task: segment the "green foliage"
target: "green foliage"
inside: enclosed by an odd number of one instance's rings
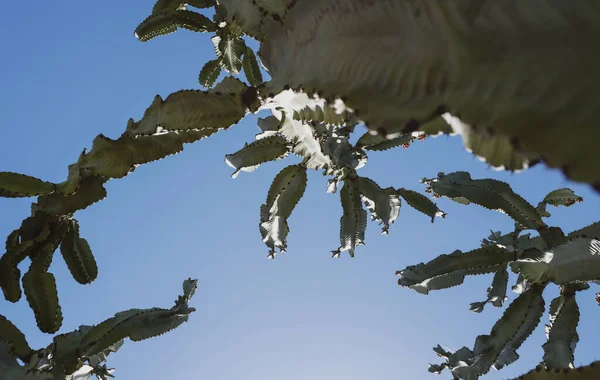
[[[243,69],[248,81],[252,86],[256,86],[260,85],[263,81],[262,74],[260,70],[256,56],[251,48],[246,47],[243,58]]]
[[[546,225],[539,214],[533,206],[522,198],[513,192],[509,185],[503,182],[491,179],[472,180],[469,173],[465,172],[457,172],[448,174],[440,173],[437,178],[422,180],[429,185],[428,191],[432,191],[438,196],[444,196],[463,204],[474,203],[489,209],[504,212],[525,228],[537,229]]]
[[[466,275],[494,273],[492,284],[487,291],[487,300],[470,304],[470,310],[481,313],[488,302],[497,307],[502,307],[505,300],[509,276],[507,266],[519,276],[513,289],[519,296],[510,305],[488,335],[477,336],[473,350],[465,347],[453,353],[445,351],[439,346],[434,349],[447,362],[430,366],[430,372],[439,373],[448,368],[456,379],[475,379],[487,373],[492,367],[498,370],[516,361],[519,357],[517,350],[539,323],[545,310],[543,291],[550,284],[560,285],[561,295],[550,303],[550,324],[546,326],[548,340],[544,345],[543,365],[548,369],[565,370],[573,368],[575,347],[578,340],[576,328],[579,320],[579,309],[575,300],[575,292],[588,289],[590,282],[600,280],[600,232],[596,223],[566,236],[559,227],[548,227],[541,219],[550,215],[546,211],[546,205],[570,206],[583,200],[569,189],[558,189],[548,194],[536,208],[512,191],[506,183],[493,180],[472,180],[468,173],[459,172],[446,175],[440,174],[436,179],[424,180],[430,192],[447,197],[462,204],[475,203],[483,207],[504,212],[515,221],[515,231],[505,235],[495,232],[482,241],[482,247],[466,253],[456,251],[449,255],[442,255],[429,262],[411,266],[397,272],[399,285],[411,288],[424,295],[431,291],[461,285]],[[540,235],[531,239],[530,234],[521,234],[526,229],[534,229]]]
[[[198,8],[207,8],[215,5],[215,0],[189,0],[185,1],[177,0],[157,0],[152,10],[153,15],[162,11],[174,11],[180,8],[186,4]]]
[[[228,72],[234,74],[239,74],[242,69],[243,65],[242,57],[246,51],[246,46],[242,38],[233,33],[222,34],[218,34],[213,40],[217,56],[220,60],[222,67]]]
[[[380,135],[375,135],[367,132],[358,140],[357,145],[363,147],[367,150],[379,151],[383,151],[402,146],[403,147],[408,148],[415,139],[412,135],[408,134],[398,136],[394,138],[388,139]]]
[[[73,219],[70,224],[69,229],[64,239],[61,244],[60,249],[63,257],[74,279],[81,284],[88,284],[94,281],[98,274],[98,268],[90,247],[87,241],[79,236],[79,225],[77,221]]]
[[[446,214],[439,209],[435,203],[430,200],[425,196],[419,193],[412,190],[402,189],[398,189],[397,192],[410,206],[426,215],[430,216],[433,224],[436,216],[440,216],[444,218]]]
[[[52,184],[33,177],[21,174],[6,172],[0,172],[0,196],[5,197],[29,197],[37,195],[48,194],[54,192],[55,186]]]
[[[260,206],[260,229],[263,241],[270,248],[269,257],[274,258],[276,253],[274,249],[278,248],[281,252],[285,252],[287,245],[286,238],[289,231],[287,221],[296,205],[304,194],[307,182],[307,177],[306,168],[301,165],[293,165],[285,168],[275,177],[268,193],[266,203]]]
[[[199,83],[204,87],[209,88],[213,87],[216,81],[221,73],[221,59],[216,59],[207,62],[203,67],[199,75]]]
[[[517,264],[518,271],[530,282],[540,283],[548,281],[558,284],[566,284],[581,281],[591,281],[600,280],[600,238],[577,237],[571,239],[560,245],[551,247],[544,251],[532,251],[524,252]]]
[[[540,366],[525,374],[513,380],[596,380],[600,375],[600,361],[596,361],[588,365],[576,368],[568,368],[561,370],[544,368]]]
[[[17,302],[21,297],[20,279],[21,273],[18,267],[18,264],[27,257],[26,252],[35,244],[31,241],[27,241],[9,249],[7,251],[0,259],[0,287],[1,287],[6,300],[12,302]]]
[[[350,256],[354,257],[356,248],[360,245],[364,245],[367,217],[367,212],[363,209],[359,190],[353,180],[346,180],[340,192],[340,196],[343,212],[340,222],[340,247],[332,252],[333,257],[339,257],[341,252],[345,251],[349,251]]]
[[[592,94],[598,83],[596,76],[588,76],[600,62],[599,57],[582,43],[589,34],[599,32],[600,11],[593,0],[584,0],[572,7],[563,7],[560,3],[548,1],[516,7],[511,2],[443,1],[385,3],[359,2],[352,6],[332,8],[328,1],[317,1],[290,8],[277,23],[270,14],[253,13],[251,7],[232,0],[223,2],[228,21],[240,19],[242,11],[246,16],[239,22],[245,31],[261,41],[261,56],[271,76],[262,94],[277,93],[287,86],[294,88],[302,87],[325,98],[341,97],[347,108],[360,111],[360,117],[371,131],[390,136],[415,132],[438,117],[448,115],[458,119],[465,128],[453,132],[461,134],[467,148],[494,166],[514,170],[524,169],[541,159],[547,166],[561,169],[569,178],[596,186],[600,185],[599,158],[595,150],[600,131],[594,127],[599,114],[596,101]]]
[[[53,274],[47,272],[39,271],[34,268],[30,268],[30,270],[24,275],[22,279],[24,291],[29,305],[34,312],[36,321],[39,329],[43,332],[48,333],[56,333],[62,324],[63,317],[61,309],[59,304],[55,278]]]
[[[11,322],[0,314],[0,342],[1,342],[9,346],[9,352],[13,352],[16,357],[25,362],[27,362],[31,354],[32,350],[29,346],[23,333]]]
[[[43,349],[32,351],[20,330],[4,317],[0,315],[0,363],[10,362],[10,366],[0,366],[0,380],[52,379],[57,380],[89,380],[93,374],[100,379],[107,379],[113,370],[107,368],[105,363],[109,354],[115,352],[124,344],[124,339],[128,337],[133,341],[139,341],[167,333],[188,320],[189,314],[196,310],[188,305],[197,287],[197,280],[188,279],[183,282],[183,295],[179,296],[172,308],[168,309],[155,308],[147,309],[133,309],[121,312],[95,326],[81,325],[78,330],[54,336],[52,344]],[[22,366],[15,361],[8,360],[14,355],[26,364]]]
[[[63,321],[54,277],[48,270],[58,246],[74,279],[83,285],[93,282],[99,273],[89,242],[80,237],[74,214],[107,197],[105,182],[129,175],[136,167],[181,152],[186,144],[195,142],[235,125],[249,112],[270,111],[270,115],[258,120],[260,132],[254,141],[224,158],[236,177],[240,171],[251,172],[263,163],[295,155],[301,162],[285,167],[275,178],[260,209],[260,232],[271,258],[287,249],[288,219],[306,190],[309,169],[321,171],[328,179],[327,192],[339,194],[342,211],[339,248],[331,252],[337,258],[346,250],[353,258],[357,247],[364,244],[368,210],[385,235],[400,213],[401,201],[432,218],[445,215],[431,199],[410,189],[385,187],[357,173],[367,162],[367,151],[377,152],[413,144],[430,136],[460,134],[466,149],[496,168],[521,171],[542,159],[551,167],[561,167],[570,178],[598,185],[596,135],[587,133],[597,118],[594,104],[587,104],[596,82],[588,78],[598,63],[588,47],[577,43],[598,29],[586,1],[568,9],[547,3],[542,12],[524,12],[522,7],[454,2],[430,1],[424,13],[420,3],[404,2],[384,11],[374,4],[354,4],[342,17],[321,0],[297,10],[295,1],[279,0],[236,1],[232,0],[159,0],[134,34],[144,42],[182,28],[197,32],[211,32],[216,58],[203,65],[198,80],[209,91],[181,90],[163,98],[157,94],[139,122],[130,119],[123,134],[115,139],[98,134],[89,152],[84,149],[62,183],[49,183],[23,174],[0,172],[0,197],[38,197],[30,216],[7,237],[5,254],[0,257],[0,286],[7,301],[16,302],[21,298],[21,283],[41,331],[55,333]],[[430,366],[431,373],[449,369],[455,378],[474,379],[493,368],[500,369],[518,359],[517,349],[539,323],[544,311],[543,290],[551,283],[561,286],[561,295],[550,304],[550,323],[544,351],[544,369],[564,370],[564,378],[571,378],[579,315],[574,293],[586,289],[589,282],[600,280],[600,222],[565,235],[560,228],[547,226],[543,219],[550,216],[546,206],[570,206],[583,200],[567,188],[552,191],[535,207],[514,192],[508,184],[490,179],[473,180],[465,171],[425,179],[428,193],[466,205],[472,203],[508,214],[515,222],[515,231],[504,235],[495,231],[476,249],[464,253],[459,251],[400,270],[398,284],[421,293],[461,285],[467,275],[494,274],[485,300],[471,303],[471,311],[482,312],[486,304],[503,307],[511,269],[519,277],[512,288],[518,295],[488,335],[479,335],[472,350],[465,347],[451,354],[439,346],[434,349],[447,363]],[[33,355],[23,335],[6,318],[0,318],[0,355],[8,367],[0,367],[0,377],[25,374],[12,355],[26,361],[37,378],[78,378],[107,378],[111,373],[104,363],[108,355],[118,349],[126,336],[137,342],[166,332],[184,323],[194,308],[187,307],[197,282],[184,281],[184,292],[172,309],[129,309],[95,326],[82,326],[74,332],[55,336],[53,344]],[[557,36],[569,43],[548,55],[545,41],[555,41]],[[563,70],[575,54],[588,70]],[[245,44],[246,36],[260,40],[258,55]],[[213,20],[186,7],[215,9]],[[370,129],[354,143],[353,134],[358,123]],[[485,38],[500,36],[501,42],[490,52]],[[508,33],[499,33],[512,18],[522,20]],[[527,68],[502,58],[501,54],[524,59]],[[28,257],[32,263],[23,277],[18,266]],[[580,371],[591,378],[599,371],[590,366]],[[401,49],[380,49],[381,40]],[[271,77],[263,79],[258,57]],[[432,14],[445,14],[443,21],[430,19]],[[232,77],[243,72],[248,84]],[[231,75],[215,84],[223,70]],[[539,236],[524,235],[523,230],[536,230]],[[359,36],[347,30],[371,30]],[[557,93],[575,96],[568,102]],[[515,50],[502,51],[502,46],[513,46]],[[564,104],[576,104],[577,113]],[[540,378],[534,372],[522,378]]]
[[[576,329],[579,321],[579,308],[575,299],[575,291],[584,289],[571,286],[566,286],[561,289],[561,295],[553,300],[550,305],[549,316],[550,324],[545,326],[548,340],[543,346],[544,352],[544,362],[551,368],[569,368],[574,361],[574,353],[575,347],[579,339]]]
[[[387,234],[390,226],[398,218],[401,206],[401,202],[396,190],[390,187],[383,189],[374,181],[365,177],[358,177],[356,181],[356,185],[368,210],[371,214],[372,220],[377,221],[383,225],[382,230],[382,234]]]
[[[226,155],[225,162],[236,171],[232,174],[232,178],[236,178],[240,171],[251,172],[255,170],[260,164],[282,158],[289,154],[289,145],[286,139],[279,135],[273,135],[261,139],[246,145],[242,149],[235,153]]]
[[[141,41],[148,41],[158,36],[172,33],[176,31],[178,27],[188,29],[197,32],[211,32],[216,31],[217,27],[211,20],[201,14],[184,9],[178,9],[174,11],[167,11],[153,14],[143,21],[137,28],[134,35]]]
[[[478,313],[482,312],[486,304],[489,303],[496,307],[502,307],[504,302],[504,301],[508,299],[506,296],[509,274],[506,268],[505,269],[496,271],[493,278],[491,286],[487,290],[487,299],[484,301],[471,303],[470,310]]]
[[[422,294],[428,294],[430,290],[435,290],[447,288],[462,284],[466,275],[475,275],[495,272],[504,269],[508,263],[516,260],[516,254],[504,248],[493,246],[476,249],[465,253],[458,250],[448,255],[441,255],[427,264],[421,263],[414,266],[410,266],[396,273],[399,277],[398,284],[404,287],[408,287]]]

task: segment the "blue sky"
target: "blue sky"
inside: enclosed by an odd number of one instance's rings
[[[435,379],[427,371],[427,362],[439,362],[431,349],[438,343],[453,348],[472,347],[476,335],[488,332],[504,310],[489,306],[481,315],[468,311],[470,302],[483,300],[492,276],[468,278],[463,286],[424,296],[397,286],[394,271],[457,249],[472,250],[490,229],[508,231],[513,227],[510,218],[475,206],[463,207],[442,198],[437,204],[449,215],[434,222],[405,205],[387,237],[379,235],[379,226],[370,223],[365,246],[358,249],[356,258],[330,259],[330,250],[337,248],[341,206],[337,196],[325,193],[326,178],[317,172],[310,173],[307,192],[290,219],[289,253],[269,262],[258,229],[259,206],[265,199],[271,180],[283,166],[299,160],[293,157],[267,165],[232,180],[223,155],[236,151],[257,134],[256,117],[251,115],[236,127],[188,147],[181,154],[141,167],[125,179],[108,182],[109,198],[76,215],[99,263],[99,278],[91,285],[81,286],[73,280],[59,254],[50,268],[56,276],[65,319],[60,333],[70,331],[82,324],[98,323],[118,311],[134,307],[171,306],[181,288],[181,281],[189,276],[199,279],[199,290],[192,304],[198,309],[184,327],[162,337],[138,343],[129,342],[108,361],[118,379],[302,380]],[[209,37],[184,31],[143,44],[133,37],[133,29],[148,15],[153,4],[150,0],[87,2],[58,1],[37,3],[30,9],[17,2],[0,2],[0,44],[5,58],[0,61],[1,107],[0,171],[21,172],[58,183],[66,177],[67,167],[99,132],[114,138],[121,134],[129,117],[139,118],[157,93],[163,96],[183,88],[199,88],[197,76],[204,62],[215,57]],[[520,174],[492,171],[463,149],[460,139],[443,137],[416,143],[409,149],[369,154],[370,161],[360,174],[374,179],[382,185],[424,191],[419,179],[457,170],[469,170],[475,178],[491,177],[507,181],[528,200],[536,202],[552,189],[570,186],[586,201],[569,209],[553,209],[550,222],[569,232],[597,220],[600,198],[586,187],[567,182],[560,173],[540,166]],[[578,295],[582,313],[576,362],[584,365],[594,359],[592,348],[599,335],[596,325],[600,310],[595,304],[593,289]],[[520,350],[521,360],[500,372],[492,371],[487,379],[501,379],[523,373],[541,361],[544,320]],[[24,299],[16,305],[0,300],[0,312],[19,325],[35,348],[47,345],[52,337],[38,332],[33,315]],[[0,199],[0,236],[6,236],[28,215],[31,199]],[[547,291],[549,302],[558,290]]]

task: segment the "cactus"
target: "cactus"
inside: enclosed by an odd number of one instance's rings
[[[549,369],[541,367],[537,367],[529,372],[512,380],[596,380],[600,374],[600,362],[596,361],[586,366],[582,366],[577,368],[569,368],[561,370],[559,369]]]
[[[3,316],[0,315],[0,380],[19,380],[38,379],[61,380],[90,379],[92,375],[105,380],[112,376],[113,369],[108,369],[105,363],[109,354],[118,350],[124,344],[124,339],[128,337],[133,341],[139,341],[167,333],[187,321],[189,316],[195,309],[187,305],[197,289],[197,280],[188,279],[183,282],[183,295],[178,298],[171,309],[154,308],[148,309],[133,309],[118,313],[114,316],[95,326],[81,325],[78,330],[54,336],[52,343],[44,349],[32,350],[20,330]],[[23,366],[18,364],[17,358],[23,362]]]
[[[385,235],[399,215],[402,201],[431,218],[447,215],[430,199],[412,189],[384,187],[357,172],[368,162],[367,152],[380,152],[441,135],[460,135],[467,150],[497,169],[523,170],[539,162],[561,169],[572,180],[586,182],[600,189],[600,162],[594,145],[600,136],[594,124],[599,112],[596,97],[598,54],[585,43],[589,34],[599,31],[600,7],[592,0],[565,5],[552,0],[531,0],[526,3],[467,0],[382,0],[375,2],[356,0],[189,0],[157,0],[150,15],[135,29],[135,37],[144,42],[182,29],[211,35],[216,58],[201,66],[198,81],[206,90],[180,90],[164,98],[157,95],[138,122],[130,118],[122,135],[112,138],[98,134],[89,151],[85,150],[69,168],[65,182],[52,183],[20,173],[0,172],[0,197],[37,197],[30,216],[6,240],[6,253],[0,257],[0,286],[7,301],[19,302],[23,289],[41,332],[54,333],[61,327],[62,317],[55,277],[48,270],[58,247],[75,281],[85,285],[95,280],[99,269],[74,214],[106,198],[105,182],[125,177],[139,166],[182,152],[185,145],[196,142],[235,125],[249,113],[271,112],[258,122],[260,133],[240,150],[225,156],[225,162],[234,169],[233,177],[292,154],[301,158],[301,162],[284,168],[273,181],[265,202],[260,208],[259,229],[270,259],[287,250],[288,220],[307,187],[307,169],[317,170],[329,177],[327,192],[339,194],[342,211],[339,248],[331,252],[335,258],[347,250],[352,258],[365,239],[367,211]],[[544,309],[542,292],[550,282],[561,286],[561,296],[550,304],[551,317],[544,357],[545,369],[572,366],[577,335],[578,308],[573,295],[589,282],[600,280],[600,223],[566,234],[559,228],[546,226],[547,206],[570,206],[582,200],[568,188],[555,190],[534,206],[512,191],[509,185],[492,179],[474,180],[464,171],[422,180],[435,198],[446,197],[465,206],[472,203],[508,214],[515,222],[515,231],[508,234],[493,233],[480,247],[465,253],[459,251],[398,271],[400,285],[425,293],[462,284],[467,275],[494,273],[486,300],[472,303],[471,310],[481,312],[488,303],[500,308],[506,299],[509,268],[520,276],[512,290],[520,294],[489,334],[479,336],[472,351],[466,347],[454,353],[435,348],[448,362],[430,367],[433,373],[449,368],[455,377],[470,379],[516,361],[518,348],[539,322]],[[35,358],[14,325],[3,319],[1,355],[14,353],[40,376],[72,376],[86,359],[91,373],[106,377],[110,372],[101,364],[109,353],[115,351],[125,336],[138,341],[178,326],[188,318],[187,300],[192,292],[189,285],[174,309],[129,310],[94,327],[82,326],[79,330],[56,338],[52,347],[39,351]],[[362,123],[369,129],[354,143],[353,132]],[[28,257],[32,263],[23,276],[18,265]],[[249,37],[261,43],[256,54],[246,43]],[[540,233],[533,238],[521,232],[530,229]],[[20,373],[21,369],[11,364],[6,371]],[[201,12],[211,7],[212,20]],[[247,84],[233,76],[243,73]],[[219,82],[222,72],[230,74]]]
[[[465,171],[447,174],[440,173],[437,178],[422,180],[428,187],[428,191],[439,197],[443,196],[465,205],[474,203],[486,208],[503,212],[515,221],[515,231],[504,235],[496,231],[482,241],[482,247],[465,253],[456,251],[449,255],[442,255],[429,262],[410,266],[397,272],[399,285],[410,288],[422,294],[462,284],[466,275],[494,273],[492,284],[487,291],[487,300],[471,303],[470,310],[481,313],[487,303],[500,308],[507,298],[508,267],[519,276],[513,290],[520,295],[510,304],[502,317],[492,329],[489,335],[478,335],[473,350],[465,347],[453,353],[447,352],[440,354],[441,347],[437,346],[434,351],[446,359],[446,363],[430,366],[430,372],[439,373],[448,368],[456,379],[476,379],[485,374],[493,367],[498,370],[516,361],[519,357],[517,350],[539,323],[545,310],[542,292],[550,284],[560,285],[561,295],[550,303],[550,324],[546,325],[547,341],[543,346],[544,352],[543,363],[539,370],[551,370],[566,374],[573,368],[575,347],[578,340],[576,328],[579,320],[579,310],[575,298],[575,292],[589,289],[589,283],[600,280],[600,231],[598,222],[566,235],[559,227],[548,227],[541,218],[551,216],[546,210],[547,205],[569,207],[584,200],[568,188],[552,191],[535,207],[517,194],[506,183],[489,179],[473,180]],[[540,236],[532,237],[522,232],[529,229],[538,232]]]
[[[263,94],[276,93],[287,86],[319,92],[322,96],[343,98],[346,107],[360,112],[360,117],[371,130],[388,134],[412,132],[436,117],[446,114],[459,119],[466,128],[456,128],[473,151],[495,165],[521,168],[541,159],[549,166],[560,168],[570,178],[596,185],[600,183],[594,144],[589,138],[595,136],[594,120],[598,117],[596,100],[589,96],[599,84],[598,77],[585,74],[598,65],[598,55],[583,42],[588,34],[598,32],[600,9],[593,0],[580,1],[575,7],[550,0],[534,0],[527,3],[467,0],[441,1],[409,1],[387,0],[377,2],[324,0],[308,2],[283,0],[275,2],[289,5],[279,22],[273,14],[254,12],[240,1],[228,0],[219,3],[224,7],[227,21],[238,21],[243,29],[260,40],[262,59],[272,78],[265,86]]]

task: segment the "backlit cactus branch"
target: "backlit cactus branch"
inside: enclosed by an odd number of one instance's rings
[[[105,363],[109,354],[117,351],[123,344],[126,337],[135,342],[147,339],[169,332],[188,320],[189,315],[196,310],[188,305],[197,288],[197,280],[188,279],[183,282],[183,295],[179,296],[172,308],[168,309],[155,308],[147,309],[133,309],[121,312],[97,325],[93,326],[82,325],[75,331],[55,336],[51,344],[44,349],[32,350],[19,329],[4,317],[0,315],[0,380],[28,380],[32,379],[65,380],[88,380],[94,375],[100,379],[108,379],[114,370],[107,368]],[[20,359],[25,365],[18,364],[16,358]]]
[[[475,203],[483,207],[504,212],[515,221],[515,231],[504,235],[496,231],[482,241],[482,247],[466,253],[456,251],[449,255],[442,255],[425,264],[414,265],[397,272],[399,285],[411,288],[422,294],[462,284],[466,275],[494,273],[487,300],[470,304],[470,309],[479,314],[487,303],[500,308],[506,299],[507,284],[509,279],[508,267],[519,276],[513,289],[519,296],[509,305],[501,319],[493,327],[490,334],[478,336],[472,349],[465,347],[453,353],[448,352],[437,346],[434,351],[446,359],[446,363],[430,365],[430,372],[440,373],[447,368],[456,379],[472,380],[486,374],[491,368],[500,369],[516,361],[519,357],[517,350],[539,323],[545,310],[545,304],[541,293],[550,284],[560,285],[561,295],[550,303],[550,324],[546,326],[548,340],[543,346],[544,351],[543,366],[538,371],[554,370],[570,378],[578,335],[576,330],[579,319],[579,309],[575,299],[575,293],[590,288],[589,283],[600,280],[600,224],[596,223],[566,235],[560,228],[547,226],[541,219],[550,215],[546,210],[547,205],[568,207],[584,200],[569,189],[559,189],[551,192],[535,207],[512,191],[508,184],[490,179],[474,180],[465,172],[439,174],[437,178],[423,181],[436,196],[444,196],[463,204]],[[539,235],[532,238],[530,234],[522,234],[527,228],[537,231]]]
[[[138,166],[181,152],[184,144],[194,142],[209,136],[238,122],[248,111],[244,98],[250,88],[237,79],[227,78],[212,91],[180,91],[167,97],[165,101],[158,95],[139,121],[130,120],[123,135],[116,140],[100,135],[96,137],[89,152],[84,150],[76,163],[70,165],[68,179],[62,183],[54,184],[21,174],[0,172],[0,195],[8,197],[28,197],[38,195],[37,203],[32,204],[32,214],[7,239],[6,252],[0,259],[0,284],[6,300],[16,303],[21,297],[21,283],[30,306],[33,310],[40,330],[49,333],[57,332],[62,323],[62,314],[54,275],[48,272],[55,251],[59,248],[72,275],[77,282],[87,285],[96,279],[98,268],[90,247],[86,240],[79,235],[79,223],[72,217],[75,213],[105,198],[107,194],[104,185],[109,179],[125,177]],[[22,277],[18,265],[28,257],[32,262],[29,269]]]
[[[595,361],[588,365],[575,368],[569,368],[561,370],[559,369],[549,369],[542,366],[537,367],[529,372],[512,380],[596,380],[600,375],[600,361]]]
[[[354,256],[356,248],[365,242],[367,210],[386,234],[400,213],[401,201],[432,218],[445,215],[432,200],[413,190],[381,186],[358,172],[367,162],[367,151],[377,152],[413,144],[430,136],[460,135],[467,150],[497,169],[522,170],[540,161],[560,169],[570,178],[600,187],[600,161],[596,146],[600,133],[595,124],[600,115],[597,95],[599,53],[586,42],[589,36],[600,34],[600,7],[595,0],[583,0],[573,3],[546,0],[512,1],[447,0],[313,0],[158,0],[147,18],[135,29],[135,36],[142,42],[183,29],[210,34],[216,57],[201,68],[198,80],[207,90],[180,90],[164,98],[157,95],[140,120],[130,119],[123,134],[115,139],[100,134],[69,168],[65,182],[51,183],[22,174],[0,172],[0,197],[38,197],[30,216],[7,237],[6,252],[0,259],[0,286],[7,301],[16,302],[22,297],[22,287],[42,332],[54,333],[60,328],[62,317],[54,275],[47,272],[58,247],[75,281],[85,285],[97,278],[98,266],[73,214],[107,197],[105,182],[126,176],[137,167],[181,152],[184,147],[240,122],[246,114],[265,110],[271,114],[259,120],[260,135],[225,160],[237,173],[253,171],[263,163],[295,155],[302,161],[284,168],[275,178],[260,211],[260,232],[271,258],[287,249],[288,220],[307,187],[307,169],[321,170],[328,178],[327,192],[339,193],[341,205],[340,247],[332,252],[336,258],[345,250]],[[582,200],[569,189],[553,190],[536,207],[514,193],[508,184],[490,179],[474,180],[464,171],[424,180],[435,197],[446,197],[464,205],[472,203],[508,214],[515,222],[515,231],[505,235],[495,232],[477,249],[464,253],[458,251],[399,271],[399,284],[423,293],[461,284],[467,275],[494,273],[486,300],[471,304],[472,311],[481,312],[487,303],[500,308],[506,299],[509,268],[519,276],[513,290],[519,294],[489,334],[478,337],[473,349],[464,348],[452,353],[438,346],[435,351],[448,362],[429,368],[434,373],[449,368],[456,378],[472,379],[517,360],[516,351],[538,323],[544,310],[542,291],[550,283],[561,285],[562,295],[550,304],[551,318],[544,358],[546,368],[567,370],[572,366],[579,311],[573,293],[600,279],[600,223],[566,234],[558,227],[548,227],[543,219],[550,216],[546,206],[569,206]],[[52,346],[33,355],[14,325],[0,317],[0,355],[15,354],[40,378],[70,378],[86,359],[89,371],[104,379],[111,373],[100,364],[127,336],[136,341],[165,332],[188,319],[187,301],[196,287],[189,284],[173,309],[132,310],[118,314],[101,324],[57,337]],[[8,358],[9,368],[0,367],[0,373],[20,374],[15,358]],[[369,129],[354,145],[352,135],[360,123]],[[23,276],[18,266],[28,257],[32,263]],[[246,42],[251,37],[261,44],[256,54]],[[521,233],[526,229],[537,231],[539,237]],[[244,73],[248,84],[232,77]],[[591,366],[581,373],[596,374]],[[201,12],[208,7],[213,19]],[[218,82],[223,71],[231,75]]]

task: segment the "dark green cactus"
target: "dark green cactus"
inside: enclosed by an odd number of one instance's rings
[[[295,165],[284,168],[275,178],[268,192],[266,203],[261,206],[260,211],[260,229],[263,240],[270,249],[269,257],[274,258],[276,253],[275,249],[277,248],[284,253],[287,247],[286,237],[289,231],[287,220],[295,207],[303,195],[306,187],[307,179],[306,168],[300,165]]]
[[[188,279],[183,282],[183,295],[179,296],[172,308],[168,309],[155,308],[147,309],[133,309],[118,313],[114,316],[95,326],[82,325],[78,330],[55,336],[52,343],[44,349],[32,350],[20,330],[4,317],[0,315],[0,357],[2,363],[12,362],[12,366],[0,366],[0,380],[50,379],[55,380],[74,380],[76,374],[78,379],[87,380],[94,374],[100,379],[107,379],[113,370],[107,368],[105,363],[109,354],[118,350],[123,344],[126,337],[135,342],[167,333],[187,321],[189,316],[195,309],[188,305],[197,288],[197,280]],[[22,366],[10,358],[18,358],[26,364]]]
[[[600,374],[600,362],[596,361],[586,366],[580,366],[582,367],[563,369],[538,367],[525,374],[518,377],[512,380],[595,380],[599,378]]]
[[[596,120],[599,115],[595,96],[598,55],[582,42],[592,32],[599,32],[600,11],[592,0],[567,5],[541,0],[517,8],[508,3],[454,0],[419,2],[349,2],[346,9],[330,9],[326,1],[312,1],[296,7],[296,0],[238,0],[157,0],[150,15],[137,28],[134,35],[143,42],[182,28],[197,32],[211,32],[216,58],[203,65],[198,82],[209,91],[181,90],[163,98],[157,95],[140,120],[130,119],[123,134],[115,139],[98,134],[90,151],[83,151],[62,183],[51,183],[22,174],[0,172],[0,197],[38,197],[30,216],[6,238],[6,253],[0,259],[0,286],[7,301],[16,302],[21,298],[21,283],[41,331],[56,332],[62,320],[55,279],[48,269],[58,246],[75,281],[86,285],[97,277],[98,269],[88,242],[79,236],[79,226],[73,215],[106,197],[105,182],[129,175],[136,167],[181,152],[184,147],[238,123],[248,113],[266,109],[271,115],[259,120],[260,135],[237,152],[226,156],[226,162],[235,169],[234,175],[293,153],[303,161],[283,169],[275,178],[260,212],[260,232],[271,257],[287,248],[288,218],[304,193],[308,169],[319,170],[329,177],[327,191],[335,194],[341,183],[340,247],[332,253],[337,257],[346,249],[353,257],[357,246],[364,244],[367,209],[385,234],[398,217],[402,201],[432,218],[445,215],[434,202],[414,190],[385,188],[356,172],[367,163],[366,151],[383,151],[396,147],[406,147],[429,136],[460,134],[466,149],[496,168],[522,170],[542,160],[551,167],[560,167],[571,179],[599,185]],[[459,251],[399,271],[399,284],[424,293],[461,284],[467,275],[495,273],[486,300],[470,304],[473,311],[481,312],[487,303],[500,308],[506,299],[508,268],[520,275],[513,290],[520,294],[489,334],[478,337],[473,350],[465,348],[453,353],[435,348],[448,362],[430,369],[433,373],[448,368],[459,378],[474,378],[494,367],[499,369],[517,359],[516,351],[539,321],[544,308],[541,292],[551,282],[561,286],[561,296],[550,304],[551,318],[544,358],[546,368],[565,368],[573,362],[578,309],[574,299],[575,285],[600,280],[600,228],[598,223],[566,235],[558,227],[548,227],[542,219],[550,215],[546,206],[569,206],[582,200],[569,189],[559,189],[549,194],[535,207],[513,192],[509,185],[492,179],[474,180],[464,171],[424,180],[436,197],[446,197],[465,205],[472,203],[508,214],[516,223],[515,231],[505,235],[493,233],[480,248],[464,253]],[[195,287],[189,284],[173,309],[129,310],[94,327],[82,326],[78,331],[57,337],[52,347],[38,352],[39,376],[63,376],[78,369],[85,359],[100,378],[110,373],[102,363],[126,336],[138,341],[179,326],[193,310],[186,305]],[[1,337],[0,354],[15,352],[21,359],[29,357],[31,351],[7,320]],[[359,123],[370,129],[353,145],[351,136]],[[229,76],[214,86],[223,70],[231,75],[243,73],[249,85]],[[261,42],[258,55],[245,43],[248,36]],[[18,265],[28,257],[33,262],[23,277]],[[433,13],[446,15],[439,26],[431,29]],[[189,7],[214,9],[213,20]],[[400,49],[379,49],[382,36]],[[493,36],[501,40],[492,50],[485,41]],[[506,19],[519,20],[507,34]],[[345,31],[360,29],[370,31],[359,36]],[[525,229],[537,230],[539,237],[521,233]],[[578,61],[578,70],[564,69]],[[43,359],[52,352],[54,364]],[[595,374],[598,370],[584,369],[581,373]]]
[[[429,371],[438,373],[448,368],[456,379],[475,379],[487,373],[491,368],[500,369],[516,361],[519,357],[517,350],[539,323],[545,310],[542,292],[549,283],[561,286],[561,295],[550,303],[550,325],[546,326],[548,340],[544,345],[543,368],[567,372],[573,365],[575,348],[578,338],[576,329],[579,318],[579,310],[575,298],[575,292],[589,289],[589,282],[600,280],[600,230],[597,223],[566,235],[557,227],[548,227],[541,219],[550,215],[546,210],[547,205],[568,207],[583,200],[569,189],[560,189],[550,192],[536,208],[513,192],[508,184],[493,180],[472,180],[467,173],[459,172],[446,175],[441,174],[435,179],[423,181],[436,196],[445,196],[462,204],[475,203],[486,208],[502,211],[515,220],[515,231],[505,235],[495,232],[482,241],[482,248],[465,253],[457,251],[449,255],[442,255],[426,264],[422,263],[397,272],[399,285],[411,288],[426,295],[429,291],[461,285],[466,275],[495,273],[486,301],[471,303],[471,310],[480,313],[488,302],[497,307],[501,307],[506,299],[508,276],[507,265],[519,276],[513,290],[519,295],[510,305],[488,335],[479,335],[472,350],[466,347],[454,353],[445,353],[446,363],[431,366]],[[540,235],[532,238],[529,234],[522,234],[525,229],[533,229]]]
[[[74,279],[81,284],[88,284],[94,281],[98,274],[98,268],[90,247],[87,241],[79,236],[79,223],[74,219],[72,219],[67,233],[61,244],[60,249],[63,257]]]

